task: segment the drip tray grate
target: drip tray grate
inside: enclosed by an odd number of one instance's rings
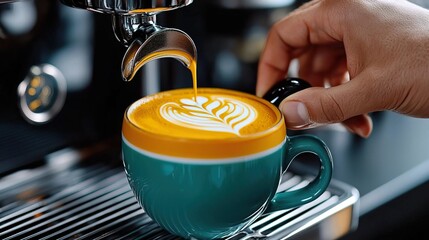
[[[48,165],[35,169],[19,171],[0,179],[0,239],[152,239],[168,240],[181,238],[171,235],[163,230],[147,216],[137,203],[129,186],[123,169],[94,164],[94,165],[65,168],[60,170]],[[353,188],[340,182],[332,181],[331,185],[325,193],[315,201],[297,208],[276,212],[262,216],[246,230],[227,239],[231,240],[264,238],[273,239],[292,239],[298,236],[310,235],[310,239],[334,239],[342,236],[354,228],[357,224],[357,214],[358,192]],[[286,189],[299,188],[308,183],[307,179],[298,175],[286,174],[279,189]]]

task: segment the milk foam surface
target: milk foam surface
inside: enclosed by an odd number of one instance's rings
[[[244,94],[218,89],[199,89],[196,101],[192,89],[181,89],[167,92],[144,98],[140,101],[133,104],[128,112],[128,117],[133,124],[144,131],[152,132],[161,135],[186,138],[199,139],[219,139],[239,137],[243,137],[264,131],[270,128],[278,122],[278,116],[274,113],[273,109],[254,97],[250,98]]]
[[[203,131],[224,132],[240,135],[240,130],[253,122],[257,117],[257,111],[251,106],[243,102],[227,97],[214,97],[198,96],[197,99],[182,98],[177,102],[168,102],[161,106],[160,111],[161,116],[167,121],[182,127],[203,130]]]

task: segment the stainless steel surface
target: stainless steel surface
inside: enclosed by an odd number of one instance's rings
[[[122,66],[122,73],[124,81],[130,81],[138,70],[148,61],[141,61],[144,56],[157,51],[163,48],[172,48],[186,51],[189,44],[191,53],[196,57],[196,52],[195,45],[190,37],[180,30],[163,28],[156,25],[156,14],[160,12],[166,11],[189,5],[193,0],[166,0],[162,1],[150,0],[108,0],[110,1],[92,0],[83,1],[79,0],[61,0],[63,4],[73,7],[85,9],[112,15],[112,26],[116,37],[120,42],[129,47],[123,59]],[[172,57],[180,60],[186,63],[186,61],[179,56],[165,54],[161,57]],[[185,45],[180,43],[186,41]]]
[[[153,14],[157,12],[171,10],[191,4],[193,0],[165,0],[161,1],[157,0],[84,0],[59,0],[64,4],[73,7],[91,10],[94,11],[112,14],[129,15],[141,13]]]
[[[177,29],[166,28],[158,30],[151,35],[144,41],[137,39],[130,45],[124,56],[121,67],[123,79],[126,81],[130,81],[141,66],[150,61],[155,59],[167,57],[175,58],[181,62],[188,68],[192,61],[196,61],[197,51],[193,40],[185,33]]]
[[[364,139],[357,137],[350,133],[340,124],[336,124],[306,131],[306,133],[315,135],[324,140],[328,146],[336,146],[331,148],[332,156],[336,159],[333,178],[349,184],[357,188],[361,194],[360,203],[360,217],[389,204],[393,200],[405,195],[411,191],[429,180],[429,150],[428,145],[429,119],[414,118],[391,112],[372,113],[374,128],[370,138]]]
[[[128,46],[138,37],[143,41],[151,35],[157,31],[161,29],[161,27],[156,25],[156,15],[143,15],[139,14],[130,16],[126,15],[112,15],[112,26],[116,37],[118,41],[119,41],[126,46]]]
[[[61,71],[54,66],[49,64],[43,64],[41,65],[31,67],[30,71],[22,82],[18,85],[19,106],[23,116],[31,123],[38,124],[42,124],[48,122],[59,113],[63,106],[65,101],[67,89],[66,81]]]
[[[24,1],[22,0],[0,0],[0,4],[4,3],[17,2]]]
[[[0,239],[181,239],[163,230],[147,216],[137,203],[129,186],[123,169],[119,167],[110,167],[106,164],[68,165],[49,164],[38,168],[19,171],[0,179]],[[334,239],[340,237],[355,227],[357,223],[357,216],[356,212],[359,195],[355,189],[347,185],[333,181],[328,190],[315,201],[297,208],[272,213],[261,217],[244,231],[227,239],[231,240],[265,238],[263,239],[295,239],[305,233],[308,239]],[[310,179],[299,175],[289,173],[285,175],[280,186],[279,190],[299,188],[306,185]],[[56,163],[64,154],[60,153],[51,156],[50,163]],[[66,157],[70,155],[69,151]]]
[[[170,10],[189,5],[193,0],[166,0],[162,1],[152,0],[102,0],[89,0],[85,1],[77,0],[60,0],[64,4],[73,7],[90,10],[98,12],[110,14],[112,17],[112,25],[117,39],[125,45],[131,44],[135,38],[139,37],[143,40],[150,36],[154,32],[158,30],[158,26],[156,26],[155,15],[158,13],[165,11]]]
[[[211,2],[216,5],[226,8],[231,9],[244,9],[271,8],[277,8],[286,7],[291,5],[297,0],[212,0]]]

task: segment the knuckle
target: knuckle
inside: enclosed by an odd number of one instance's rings
[[[322,115],[321,117],[323,121],[327,123],[340,122],[344,120],[345,120],[345,116],[344,111],[338,101],[328,92],[322,96],[320,103],[320,107]]]

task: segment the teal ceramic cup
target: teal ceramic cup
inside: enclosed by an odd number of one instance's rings
[[[211,239],[229,236],[245,228],[264,213],[296,207],[312,201],[321,195],[329,185],[332,173],[332,160],[330,152],[324,142],[314,136],[306,135],[287,137],[283,116],[277,108],[269,102],[255,96],[229,90],[215,89],[199,89],[197,104],[191,108],[192,103],[182,99],[192,99],[193,89],[180,89],[161,93],[143,98],[130,106],[124,116],[122,136],[123,162],[129,183],[138,201],[149,216],[163,228],[176,235],[186,238]],[[314,153],[320,160],[320,169],[318,175],[306,186],[294,191],[277,192],[281,178],[295,157],[303,153]],[[240,131],[211,129],[192,127],[188,129],[182,118],[174,118],[174,116],[198,116],[193,119],[201,120],[201,114],[191,115],[188,111],[196,111],[196,106],[211,110],[214,116],[221,111],[220,118],[236,119],[233,125],[242,127]],[[245,102],[243,109],[249,107],[249,114],[244,110],[234,115],[240,104],[236,101]],[[258,116],[271,117],[260,120],[252,114],[252,110]],[[243,115],[254,121],[245,122]],[[176,100],[177,104],[170,104]]]

